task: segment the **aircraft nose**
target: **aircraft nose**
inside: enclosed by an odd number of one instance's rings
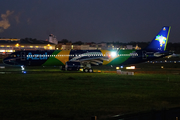
[[[11,65],[15,65],[15,61],[12,59],[8,58],[4,58],[3,61],[4,64]]]
[[[3,61],[4,64],[9,64],[9,62],[8,58],[4,58]]]

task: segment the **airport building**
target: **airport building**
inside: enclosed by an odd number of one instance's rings
[[[142,48],[138,47],[138,45],[137,45],[134,47],[131,45],[119,46],[121,45],[115,45],[111,44],[107,45],[107,43],[97,43],[99,44],[92,43],[88,43],[80,45],[69,43],[63,44],[65,43],[58,43],[58,45],[56,45],[56,49],[61,50],[116,50],[123,49],[121,50],[130,49],[134,49],[138,50]]]
[[[94,50],[101,49],[101,47],[97,47],[91,46],[87,44],[77,45],[75,44],[74,46],[72,43],[68,43],[64,44],[63,43],[59,43],[56,47],[58,47],[55,49],[64,50]]]
[[[54,50],[56,45],[48,41],[38,40],[34,39],[30,39],[26,38],[27,39],[0,39],[0,56],[1,54],[0,58],[2,58],[2,56],[7,56],[7,55],[12,53],[13,52],[23,50]]]

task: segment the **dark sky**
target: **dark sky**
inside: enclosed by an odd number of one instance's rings
[[[77,41],[88,42],[109,42],[114,41],[124,42],[137,41],[144,42],[151,41],[160,30],[164,26],[172,26],[171,31],[169,39],[169,42],[180,42],[178,36],[180,33],[179,29],[180,27],[180,0],[0,0],[0,15],[1,13],[0,22],[0,37],[11,38],[36,38],[40,40],[48,39],[49,34],[54,34],[58,40],[67,39],[73,42]]]

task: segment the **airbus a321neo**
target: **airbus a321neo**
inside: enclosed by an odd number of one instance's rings
[[[135,64],[159,58],[173,54],[165,50],[166,49],[167,43],[170,31],[171,26],[164,26],[160,31],[150,43],[146,48],[139,50],[120,50],[116,51],[106,50],[46,50],[24,51],[18,51],[11,54],[6,58],[3,60],[4,64],[12,65],[29,66],[61,66],[66,70],[78,70],[83,67],[84,72],[93,72],[92,65],[119,65],[119,66],[131,64]]]

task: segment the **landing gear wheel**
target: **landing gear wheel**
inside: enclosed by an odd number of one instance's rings
[[[87,67],[86,69],[85,67],[84,72],[86,72],[87,74],[88,70]]]
[[[91,74],[93,71],[93,69],[90,68],[89,71]]]

